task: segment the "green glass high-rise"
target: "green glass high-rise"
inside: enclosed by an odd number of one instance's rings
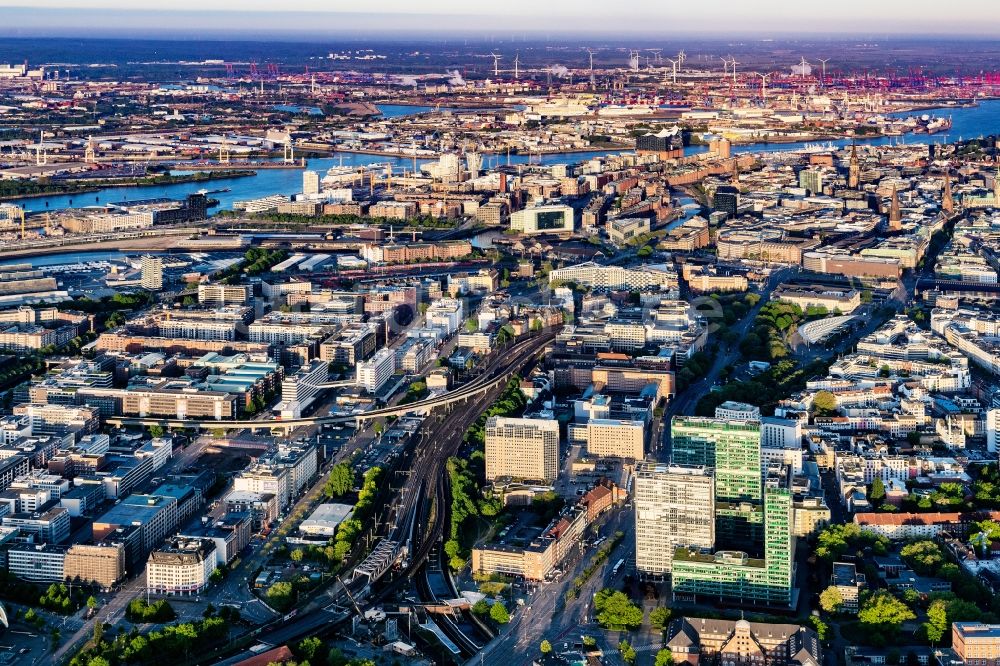
[[[716,530],[717,546],[721,549],[738,549],[757,556],[762,556],[763,517],[760,439],[760,423],[756,421],[731,421],[707,418],[677,416],[671,422],[672,460],[674,464],[703,466],[713,470],[716,487]]]
[[[764,479],[761,466],[760,425],[757,421],[730,421],[710,418],[674,417],[671,426],[673,464],[704,465],[715,477],[715,507],[716,541],[712,549],[681,547],[674,552],[671,576],[672,590],[676,598],[709,598],[735,601],[742,604],[787,607],[793,603],[794,550],[792,495],[790,489],[790,473],[787,468]]]

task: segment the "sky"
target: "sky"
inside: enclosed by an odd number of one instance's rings
[[[680,33],[755,34],[950,34],[995,35],[1000,28],[1000,15],[995,0],[840,0],[833,2],[794,0],[633,0],[626,3],[603,0],[498,0],[494,2],[443,0],[378,0],[374,2],[329,0],[157,0],[0,0],[0,34],[88,34],[197,32],[339,34],[355,32],[378,33],[466,32],[480,34],[513,31],[530,34],[602,33],[675,35]]]

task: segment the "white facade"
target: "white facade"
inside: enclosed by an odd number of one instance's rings
[[[176,539],[168,546],[151,554],[146,567],[147,588],[153,593],[171,595],[188,595],[197,594],[207,586],[217,565],[216,546],[212,539]]]
[[[657,464],[648,463],[638,465],[635,474],[635,516],[636,568],[640,575],[651,577],[661,577],[670,573],[675,549],[681,546],[714,548],[715,536],[714,477],[703,467]]]
[[[301,368],[294,374],[283,379],[281,387],[281,401],[297,401],[302,409],[308,406],[322,390],[322,385],[329,380],[329,366],[326,361],[316,360],[309,365]]]
[[[395,372],[395,355],[392,350],[384,348],[377,351],[373,357],[365,361],[361,361],[356,364],[356,371],[357,383],[369,393],[377,393]]]
[[[512,213],[510,217],[511,229],[524,234],[569,233],[574,230],[574,212],[572,207],[564,205],[550,205],[528,208]]]
[[[716,407],[715,418],[730,421],[747,421],[760,419],[760,408],[749,404],[732,401],[727,401]]]
[[[460,328],[464,319],[464,308],[461,300],[456,299],[449,298],[436,300],[430,304],[425,314],[425,326],[429,328],[437,328],[443,331],[445,337],[452,335]]]

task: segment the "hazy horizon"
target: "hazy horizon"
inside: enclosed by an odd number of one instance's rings
[[[684,7],[684,15],[677,15],[675,3],[635,0],[624,14],[618,6],[592,0],[551,0],[545,4],[524,0],[507,0],[502,15],[491,5],[481,9],[449,0],[428,1],[418,5],[398,0],[382,0],[377,9],[365,11],[329,11],[324,3],[314,0],[287,3],[281,12],[273,11],[274,3],[261,0],[182,0],[146,3],[141,10],[125,0],[37,0],[29,7],[21,0],[0,0],[0,33],[6,36],[157,37],[180,39],[210,35],[218,38],[275,37],[294,39],[344,35],[407,38],[454,35],[507,41],[542,36],[641,36],[657,38],[703,35],[761,37],[815,36],[920,37],[979,36],[991,39],[1000,29],[1000,13],[990,1],[968,0],[950,3],[944,16],[937,2],[892,0],[876,3],[848,0],[824,6],[779,0],[759,0],[734,6],[725,0],[706,0]]]

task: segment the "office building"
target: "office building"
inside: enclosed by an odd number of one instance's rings
[[[64,569],[65,579],[76,584],[91,585],[106,589],[111,588],[123,578],[125,573],[125,555],[123,543],[102,542],[94,544],[72,544],[65,554]]]
[[[392,349],[384,348],[377,351],[369,360],[359,361],[356,365],[356,378],[358,384],[371,394],[377,393],[393,375],[395,371],[395,354]]]
[[[485,438],[486,478],[490,482],[503,477],[516,479],[547,482],[555,480],[558,474],[559,452],[559,426],[556,420],[499,417],[495,416],[487,420]]]
[[[329,378],[329,363],[321,360],[314,360],[309,364],[301,367],[294,373],[284,378],[281,385],[281,400],[283,405],[288,405],[298,416],[305,409],[312,404],[318,395],[323,391],[323,387]]]
[[[705,467],[641,463],[635,469],[635,515],[636,571],[644,578],[660,579],[670,573],[674,553],[679,546],[711,549],[715,542],[714,479]]]
[[[163,289],[163,262],[161,258],[149,255],[144,255],[141,260],[141,286],[146,289],[152,291],[159,291]]]
[[[712,207],[714,211],[724,212],[731,219],[736,217],[739,208],[740,192],[738,188],[731,186],[720,186],[716,191],[713,197]]]
[[[458,331],[464,320],[464,308],[461,300],[451,298],[434,300],[425,312],[425,327],[430,328],[438,328],[446,338]]]
[[[676,664],[721,664],[728,666],[766,665],[771,666],[820,666],[824,663],[821,642],[816,632],[811,628],[790,624],[751,622],[744,620],[729,620],[683,617],[672,620],[667,630],[666,648],[670,650]]]
[[[632,269],[619,266],[605,266],[591,261],[550,271],[549,278],[550,285],[555,282],[572,282],[598,290],[657,290],[676,291],[679,287],[679,277],[675,269],[667,266],[647,265]]]
[[[191,595],[199,593],[209,584],[211,575],[216,569],[215,543],[209,539],[174,538],[167,544],[151,553],[146,568],[146,584],[151,593],[167,595]]]
[[[671,587],[675,600],[697,600],[732,601],[744,605],[788,608],[794,604],[794,546],[792,496],[787,486],[787,477],[783,476],[768,480],[763,499],[763,557],[753,557],[747,552],[753,544],[747,544],[742,548],[712,551],[682,547],[675,550],[671,572]]]
[[[251,539],[253,520],[250,512],[228,512],[213,523],[194,527],[181,532],[178,536],[187,539],[207,539],[213,541],[215,545],[216,565],[221,566],[229,564],[247,547]]]
[[[239,473],[234,479],[233,490],[239,492],[274,495],[277,499],[278,509],[282,510],[289,503],[291,494],[288,469],[284,466],[260,462]]]
[[[1000,666],[1000,624],[988,624],[977,622],[960,621],[952,623],[952,649],[959,658],[968,666]]]
[[[24,455],[17,454],[4,458],[0,459],[0,492],[8,488],[14,480],[28,473],[30,468],[30,463],[28,457]]]
[[[23,535],[33,535],[37,541],[53,544],[63,544],[70,536],[70,516],[68,510],[57,505],[56,501],[51,500],[36,511],[11,513],[3,516],[3,527],[17,527]]]
[[[547,205],[528,208],[512,213],[510,217],[510,226],[511,230],[527,235],[551,233],[572,233],[574,229],[574,211],[572,207],[564,205]]]
[[[716,501],[734,503],[760,502],[762,487],[760,429],[760,421],[728,421],[710,418],[677,416],[671,421],[672,459],[673,463],[708,467],[714,470],[716,481]]]
[[[585,445],[587,454],[595,457],[617,458],[629,460],[642,460],[645,455],[645,450],[647,430],[647,423],[642,420],[601,418],[588,420],[584,427],[585,433]]]
[[[175,531],[178,525],[177,500],[173,497],[133,494],[122,499],[114,506],[93,522],[93,538],[97,541],[105,540],[120,528],[129,528],[129,541],[126,547],[126,568],[132,572],[134,566],[144,561],[150,552],[160,544],[164,538]]]
[[[12,575],[24,580],[40,583],[48,583],[63,582],[65,578],[64,567],[67,547],[48,543],[37,544],[29,543],[16,543],[10,547],[6,554],[8,570]]]
[[[733,401],[726,401],[715,408],[715,418],[727,421],[740,421],[759,420],[761,415],[759,407],[745,403]]]

